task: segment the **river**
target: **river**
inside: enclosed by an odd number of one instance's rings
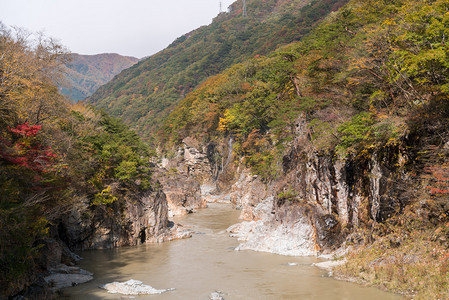
[[[98,286],[115,281],[139,280],[158,289],[176,288],[175,290],[155,295],[135,296],[136,299],[151,299],[155,300],[170,299],[209,299],[209,295],[215,291],[221,291],[225,300],[240,299],[381,299],[401,299],[400,296],[372,288],[363,287],[356,284],[336,280],[327,276],[327,272],[311,265],[322,260],[314,257],[291,257],[251,251],[235,251],[234,248],[240,243],[234,238],[229,237],[226,228],[238,222],[239,211],[234,210],[227,204],[209,204],[209,208],[201,210],[194,214],[176,218],[174,221],[192,229],[196,232],[192,238],[159,244],[145,244],[133,247],[125,247],[105,250],[87,251],[80,253],[85,259],[80,262],[81,267],[94,273],[94,281],[67,289],[63,292],[72,299],[129,299],[130,297],[117,294],[110,294]]]

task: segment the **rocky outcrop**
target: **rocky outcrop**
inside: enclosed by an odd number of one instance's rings
[[[192,146],[193,141],[186,140],[186,144],[180,150],[176,159],[162,163],[166,168],[154,168],[152,187],[144,192],[117,184],[110,185],[110,191],[116,198],[113,203],[108,204],[92,205],[90,199],[80,197],[60,219],[56,221],[51,233],[54,238],[43,241],[40,247],[42,255],[39,259],[43,276],[38,286],[33,287],[33,291],[39,290],[45,293],[49,286],[54,290],[64,287],[82,283],[92,279],[92,274],[73,266],[79,258],[68,249],[77,250],[101,249],[133,245],[149,242],[157,243],[191,237],[192,231],[170,221],[169,217],[190,213],[207,206],[207,199],[202,196],[200,181],[211,186],[207,193],[216,191],[211,174],[217,170],[218,164],[211,164],[211,160],[214,154],[214,147],[210,146],[200,150]]]
[[[252,209],[253,220],[244,222],[231,226],[228,230],[232,236],[236,236],[242,242],[235,250],[251,250],[267,252],[284,255],[299,256],[308,256],[326,253],[337,248],[341,242],[340,237],[340,223],[331,215],[326,214],[314,205],[292,198],[287,200],[276,198],[272,196],[267,198]]]
[[[93,280],[93,274],[76,266],[77,262],[83,258],[70,251],[68,247],[58,238],[53,226],[48,229],[50,234],[56,238],[47,238],[41,239],[35,242],[36,249],[39,249],[39,255],[36,260],[36,272],[31,284],[18,295],[12,299],[56,299],[55,292],[63,288],[73,286]]]
[[[320,155],[316,153],[302,154],[300,148],[294,146],[283,160],[284,173],[277,181],[265,185],[246,171],[241,173],[239,179],[232,187],[233,192],[231,198],[236,205],[242,209],[241,218],[248,221],[229,229],[231,233],[235,233],[243,243],[237,249],[250,249],[288,255],[311,255],[331,253],[343,245],[346,237],[357,228],[387,219],[399,211],[405,200],[401,200],[400,195],[406,184],[406,176],[400,173],[391,171],[395,153],[390,151],[388,156],[379,154],[368,161],[351,159],[336,160],[330,155]]]
[[[397,166],[403,166],[406,160],[399,148],[384,149],[367,158],[363,157],[338,159],[332,154],[323,154],[313,150],[307,138],[307,125],[300,118],[296,127],[297,136],[282,159],[282,174],[274,181],[267,184],[241,166],[237,170],[237,179],[231,186],[231,199],[237,208],[242,209],[241,218],[246,221],[230,228],[230,232],[243,242],[237,249],[249,249],[289,255],[311,255],[332,253],[342,246],[346,238],[358,228],[371,226],[374,222],[381,222],[399,212],[406,202],[404,191],[408,189],[408,176]]]
[[[194,212],[197,209],[207,207],[206,199],[202,197],[200,183],[194,179],[185,175],[172,172],[165,172],[159,171],[157,177],[161,184],[163,192],[165,193],[168,206],[168,214],[170,218],[176,215],[183,215]]]
[[[380,222],[390,217],[399,211],[405,200],[401,198],[408,183],[406,174],[397,170],[397,162],[400,155],[399,149],[387,149],[383,152],[379,152],[369,159],[359,158],[350,158],[343,160],[335,160],[332,155],[323,155],[312,153],[305,157],[300,148],[294,147],[287,156],[302,156],[302,159],[293,159],[294,163],[286,164],[284,158],[284,168],[285,176],[281,185],[283,190],[292,190],[297,198],[314,205],[325,213],[336,217],[341,226],[349,229],[358,227],[373,222]]]
[[[212,182],[217,171],[217,165],[213,153],[213,146],[209,145],[205,146],[201,146],[199,142],[192,138],[186,138],[178,149],[174,156],[169,159],[163,157],[160,166],[168,172],[175,173],[189,177],[200,183]]]
[[[39,249],[39,256],[36,261],[39,267],[39,278],[33,279],[34,284],[21,294],[26,295],[40,296],[29,299],[51,299],[55,296],[51,293],[63,288],[84,283],[93,279],[93,274],[74,265],[82,258],[69,250],[103,249],[149,242],[163,242],[175,239],[191,237],[191,230],[184,229],[182,225],[176,224],[168,220],[168,203],[163,190],[154,188],[141,193],[133,193],[129,191],[122,193],[122,197],[107,205],[90,205],[88,200],[77,202],[58,224],[49,228],[50,234],[53,238],[48,238],[37,241],[35,246]],[[111,192],[119,195],[121,187],[116,185],[111,187]],[[153,186],[157,186],[158,182],[153,182]],[[199,191],[199,183],[195,188]]]
[[[47,238],[39,240],[35,243],[36,247],[40,249],[39,256],[36,261],[40,268],[44,270],[50,270],[58,268],[62,265],[74,266],[76,263],[82,259],[81,257],[71,251],[66,244],[56,237],[57,238]],[[54,228],[50,228],[50,231],[54,231]],[[58,234],[49,233],[54,236]]]
[[[243,222],[230,227],[228,230],[232,236],[236,236],[242,242],[235,250],[246,250],[246,249],[273,253],[285,255],[300,256],[308,256],[317,254],[313,238],[314,234],[314,229],[308,218],[303,211],[292,208],[291,205],[285,205],[280,212],[273,212],[273,200],[271,196],[259,204],[254,210],[254,216],[257,216],[257,220]]]
[[[272,197],[274,191],[268,186],[261,181],[256,175],[252,175],[248,169],[242,168],[237,180],[231,187],[230,198],[235,207],[242,210],[240,218],[244,220],[257,220],[261,219],[264,215],[259,214],[254,211],[255,207],[265,199]]]
[[[68,287],[75,286],[93,280],[93,273],[89,272],[78,267],[72,266],[70,267],[62,264],[54,268],[49,269],[50,274],[44,277],[45,282],[47,283],[51,290],[55,291],[63,288]]]
[[[170,160],[164,160],[163,165],[167,171],[177,173],[170,175],[166,174],[159,178],[172,206],[171,210],[176,214],[187,213],[198,196],[195,182],[201,182],[202,201],[230,201],[236,208],[241,210],[241,218],[244,222],[229,229],[243,242],[237,249],[249,249],[291,255],[315,255],[333,250],[341,244],[340,230],[349,223],[349,214],[350,206],[346,200],[351,194],[352,182],[344,162],[335,162],[328,158],[317,155],[310,159],[304,159],[303,151],[293,144],[291,151],[286,154],[283,161],[283,173],[278,180],[268,183],[264,182],[241,164],[234,162],[232,149],[233,137],[227,137],[220,146],[213,143],[201,146],[195,139],[188,138],[184,140],[175,157]],[[298,137],[295,141],[296,145],[304,145],[304,139],[299,138],[300,132],[307,127],[301,122],[297,127]],[[341,216],[336,214],[335,209]]]
[[[207,202],[229,202],[230,198],[228,194],[224,195],[220,189],[224,187],[229,188],[230,184],[219,184],[230,179],[225,176],[223,170],[227,170],[233,177],[233,172],[229,172],[233,165],[230,163],[232,152],[232,139],[230,139],[226,147],[219,147],[214,143],[210,143],[202,147],[199,142],[192,138],[185,138],[173,158],[162,158],[156,177],[161,183],[163,191],[166,195],[169,209],[169,216],[181,215],[193,212],[198,209],[207,207]],[[228,155],[226,157],[221,153],[226,150]]]
[[[212,142],[203,145],[192,138],[186,138],[173,159],[164,161],[167,170],[174,169],[180,174],[171,184],[168,180],[165,185],[175,191],[173,212],[180,209],[184,212],[188,211],[193,205],[185,205],[198,196],[188,189],[196,186],[189,178],[201,184],[202,201],[230,201],[236,208],[241,210],[241,219],[246,221],[229,229],[243,242],[238,249],[250,249],[290,255],[311,255],[331,253],[343,245],[345,238],[358,228],[372,226],[373,223],[383,221],[400,211],[406,201],[403,190],[407,190],[407,175],[397,168],[403,166],[406,161],[399,148],[384,149],[369,157],[365,156],[342,158],[338,159],[333,153],[321,153],[315,150],[310,142],[308,124],[302,116],[296,120],[295,132],[296,136],[287,149],[281,161],[281,171],[277,179],[268,183],[263,181],[244,166],[243,162],[237,162],[233,152],[233,137],[228,137],[219,142]]]
[[[126,195],[123,199],[119,199],[109,206],[100,205],[95,207],[89,206],[88,201],[79,202],[75,208],[60,222],[58,230],[60,238],[67,243],[70,248],[79,250],[111,248],[128,245],[134,245],[148,241],[154,241],[159,242],[187,236],[180,233],[182,231],[176,226],[169,226],[168,213],[168,206],[165,194],[160,190],[152,190],[134,195]]]

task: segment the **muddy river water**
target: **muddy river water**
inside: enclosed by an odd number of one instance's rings
[[[210,204],[208,208],[187,216],[179,217],[174,221],[192,229],[195,233],[192,238],[159,244],[145,244],[137,246],[106,250],[86,251],[79,254],[84,257],[79,266],[94,273],[94,280],[82,285],[66,289],[64,293],[70,296],[70,299],[128,299],[132,297],[118,294],[110,294],[98,286],[115,281],[138,280],[157,289],[175,288],[175,290],[153,295],[131,296],[137,299],[151,299],[155,300],[170,299],[208,299],[211,292],[220,291],[225,300],[240,299],[378,299],[401,299],[400,296],[351,283],[336,280],[328,276],[327,272],[319,269],[311,264],[323,260],[315,257],[291,257],[252,251],[235,251],[234,248],[240,243],[229,235],[225,229],[238,221],[239,212],[224,204]]]

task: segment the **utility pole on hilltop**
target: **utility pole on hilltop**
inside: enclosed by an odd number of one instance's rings
[[[246,0],[242,0],[243,2],[243,17],[247,17],[247,11],[246,4]]]

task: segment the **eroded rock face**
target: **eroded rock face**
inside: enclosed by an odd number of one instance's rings
[[[320,155],[316,153],[309,153],[306,157],[299,147],[294,147],[289,154],[289,158],[296,155],[303,158],[290,161],[293,163],[284,164],[285,177],[281,182],[282,190],[290,189],[295,192],[298,198],[315,205],[328,214],[336,216],[339,222],[343,227],[354,228],[372,221],[377,222],[387,219],[400,209],[400,198],[401,190],[407,183],[405,175],[394,171],[394,161],[386,155],[377,154],[367,161],[362,159],[335,160],[331,155]],[[387,154],[393,156],[396,154],[391,152]]]
[[[252,209],[252,220],[233,225],[228,230],[232,236],[238,237],[242,243],[237,247],[237,251],[246,249],[267,252],[284,255],[299,256],[309,256],[326,253],[335,250],[341,243],[341,224],[331,215],[327,214],[317,206],[297,199],[283,200],[271,196],[266,198]]]
[[[265,199],[273,195],[274,190],[265,184],[260,181],[257,176],[251,174],[249,170],[243,169],[240,174],[237,181],[232,185],[230,195],[230,200],[237,208],[242,210],[240,218],[247,221],[260,219],[262,216],[255,214],[254,209],[257,205]]]
[[[73,209],[59,225],[59,229],[60,237],[73,249],[85,250],[86,249],[99,249],[110,248],[128,245],[134,245],[145,242],[150,239],[163,240],[170,239],[171,230],[168,226],[168,206],[165,195],[161,190],[149,191],[132,196],[127,196],[123,199],[118,200],[109,207],[104,206],[90,207],[87,201],[81,202]]]
[[[39,255],[36,260],[36,268],[37,272],[30,283],[20,294],[10,299],[56,299],[54,292],[62,288],[68,287],[84,283],[93,279],[93,274],[76,266],[76,263],[82,258],[69,250],[69,249],[58,237],[54,227],[49,226],[49,232],[52,237],[47,237],[36,241],[34,245],[39,249]]]
[[[213,181],[214,176],[217,172],[216,168],[219,167],[214,156],[214,149],[213,145],[209,145],[201,146],[199,142],[192,138],[189,137],[184,139],[182,145],[178,149],[176,155],[171,159],[163,161],[162,167],[169,171],[174,169],[179,174],[193,179],[200,183],[204,183]]]
[[[62,259],[63,251],[63,247],[59,241],[55,239],[51,238],[47,238],[37,242],[40,248],[40,255],[37,261],[39,265],[40,265],[42,269],[49,269],[54,267],[60,264]]]
[[[353,186],[350,165],[344,161],[338,160],[333,160],[331,156],[324,156],[313,153],[306,156],[299,148],[293,147],[283,160],[284,177],[279,183],[281,192],[291,191],[299,199],[317,205],[327,214],[337,213],[342,224],[347,224],[350,218],[349,211],[352,205],[347,200],[353,196]]]
[[[297,136],[282,161],[283,173],[273,182],[266,184],[243,168],[238,171],[238,179],[233,183],[230,194],[233,203],[242,210],[241,219],[248,221],[229,229],[243,241],[238,249],[251,249],[289,255],[302,255],[327,254],[337,250],[355,229],[385,220],[400,211],[401,203],[405,202],[403,191],[407,189],[407,176],[395,169],[402,156],[398,148],[377,153],[369,159],[359,158],[336,159],[332,154],[324,155],[313,151],[307,138],[305,123],[299,120],[296,130]]]
[[[102,205],[91,207],[87,199],[78,202],[59,224],[59,236],[72,249],[82,250],[110,248],[147,242],[162,242],[174,239],[190,237],[191,233],[180,226],[169,222],[169,217],[190,213],[196,210],[207,206],[206,199],[201,196],[201,190],[200,181],[210,182],[217,164],[211,167],[211,160],[213,156],[214,147],[197,149],[198,145],[193,139],[187,139],[173,159],[163,159],[160,168],[154,168],[154,185],[155,189],[144,192],[136,193],[127,192],[111,205],[106,206]],[[117,190],[120,194],[121,186],[111,186],[112,190]]]
[[[243,241],[239,249],[250,249],[290,255],[306,255],[325,254],[337,250],[348,236],[357,228],[387,219],[401,209],[401,185],[404,190],[406,176],[395,170],[400,152],[398,148],[377,153],[369,159],[361,157],[357,158],[338,159],[332,154],[323,154],[315,151],[310,142],[308,135],[308,125],[304,117],[299,117],[295,129],[296,137],[291,143],[282,160],[282,174],[275,180],[269,183],[263,182],[240,163],[235,161],[232,136],[225,138],[220,142],[203,145],[191,137],[185,139],[175,158],[163,164],[167,167],[175,167],[178,172],[187,178],[178,181],[188,182],[188,177],[200,183],[203,197],[209,201],[231,201],[237,209],[241,209],[241,219],[247,221],[230,229]],[[192,183],[186,184],[168,181],[165,185],[174,191],[172,211],[180,210],[187,211],[191,205],[185,205],[197,194],[188,190]]]
[[[246,221],[228,228],[228,230],[242,242],[235,250],[250,250],[267,252],[284,255],[299,256],[305,256],[316,255],[317,251],[314,238],[314,228],[308,218],[301,209],[297,209],[289,205],[285,205],[280,211],[273,214],[270,208],[273,204],[272,199],[267,199],[259,204],[256,209],[260,214],[260,219],[256,221]]]
[[[167,197],[170,217],[176,215],[182,215],[193,212],[198,209],[207,207],[207,202],[229,202],[229,196],[219,192],[219,183],[227,179],[223,172],[223,168],[231,165],[230,163],[232,152],[232,139],[229,140],[226,147],[219,147],[214,143],[202,145],[195,139],[189,137],[184,139],[181,147],[179,147],[175,155],[171,159],[164,158],[161,160],[160,167],[156,173],[157,179],[161,182],[162,188]],[[225,149],[228,153],[226,157],[222,154]],[[218,180],[219,176],[223,177]]]
[[[207,207],[206,199],[202,197],[201,188],[199,182],[190,177],[179,174],[171,174],[167,172],[158,171],[158,178],[162,185],[162,188],[166,196],[168,207],[169,217],[172,217],[176,215],[183,215],[194,212],[197,209]]]

